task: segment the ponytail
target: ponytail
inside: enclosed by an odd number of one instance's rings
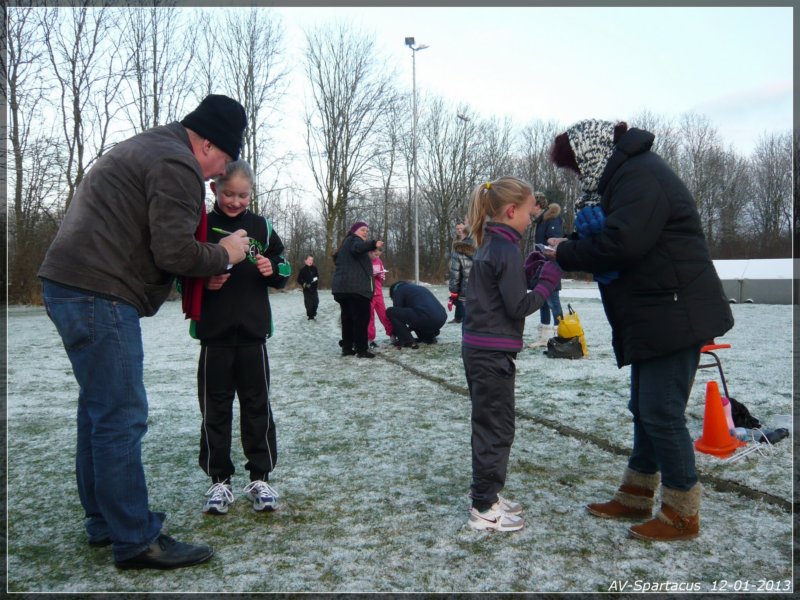
[[[507,204],[519,205],[524,203],[528,197],[532,195],[532,188],[530,184],[519,178],[512,176],[506,176],[480,184],[473,190],[468,211],[468,221],[470,225],[470,233],[477,247],[481,247],[484,236],[484,228],[487,220],[497,217]]]

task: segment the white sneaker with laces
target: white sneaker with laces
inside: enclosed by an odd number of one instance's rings
[[[485,530],[505,532],[521,530],[524,526],[524,522],[522,518],[516,515],[512,515],[504,512],[501,508],[499,500],[491,507],[483,512],[479,512],[473,506],[469,511],[469,526],[475,530]]]
[[[258,512],[265,511],[276,511],[278,494],[269,484],[261,480],[257,480],[250,483],[242,490],[247,494],[248,498],[253,504],[253,509]]]
[[[210,497],[206,502],[203,508],[203,513],[214,515],[222,515],[227,514],[229,507],[234,501],[234,496],[230,485],[222,482],[216,482],[208,490],[205,495]]]
[[[498,501],[499,509],[503,512],[508,515],[517,515],[523,512],[522,506],[518,503],[507,499],[498,494]]]

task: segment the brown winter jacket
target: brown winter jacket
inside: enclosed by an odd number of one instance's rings
[[[187,132],[179,122],[142,132],[116,145],[91,167],[80,184],[38,273],[40,277],[65,285],[120,299],[136,307],[140,316],[153,316],[169,294],[175,275],[203,277],[225,272],[228,260],[227,252],[220,245],[197,242],[194,236],[204,206],[205,186],[200,166],[192,152]]]

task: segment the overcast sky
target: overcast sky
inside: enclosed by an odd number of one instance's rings
[[[289,57],[299,68],[304,28],[341,20],[374,37],[389,66],[397,69],[400,83],[412,88],[412,58],[403,38],[410,36],[430,48],[417,52],[416,79],[418,94],[441,96],[455,105],[466,104],[483,118],[511,116],[519,127],[535,119],[553,120],[566,125],[583,118],[628,119],[646,109],[659,116],[676,117],[691,110],[706,115],[717,128],[724,143],[748,155],[762,133],[791,130],[793,77],[792,9],[788,7],[730,8],[629,8],[526,7],[516,8],[458,7],[436,8],[307,8],[283,7],[274,9],[285,23]],[[302,79],[299,69],[293,79]]]

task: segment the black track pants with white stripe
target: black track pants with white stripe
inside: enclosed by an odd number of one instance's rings
[[[268,475],[274,468],[277,456],[275,427],[269,399],[269,365],[266,344],[246,346],[202,346],[198,369],[198,397],[202,419],[199,461],[200,468],[216,482],[230,478],[235,472],[231,457],[233,401],[235,395],[239,398],[241,441],[246,460],[245,468],[250,474],[250,480],[258,479],[268,481]]]
[[[462,347],[462,357],[472,405],[471,423],[472,427],[471,445],[472,449],[472,479],[471,494],[473,506],[482,512],[497,501],[497,496],[505,484],[510,451],[515,435],[515,370],[514,353],[484,350]]]

